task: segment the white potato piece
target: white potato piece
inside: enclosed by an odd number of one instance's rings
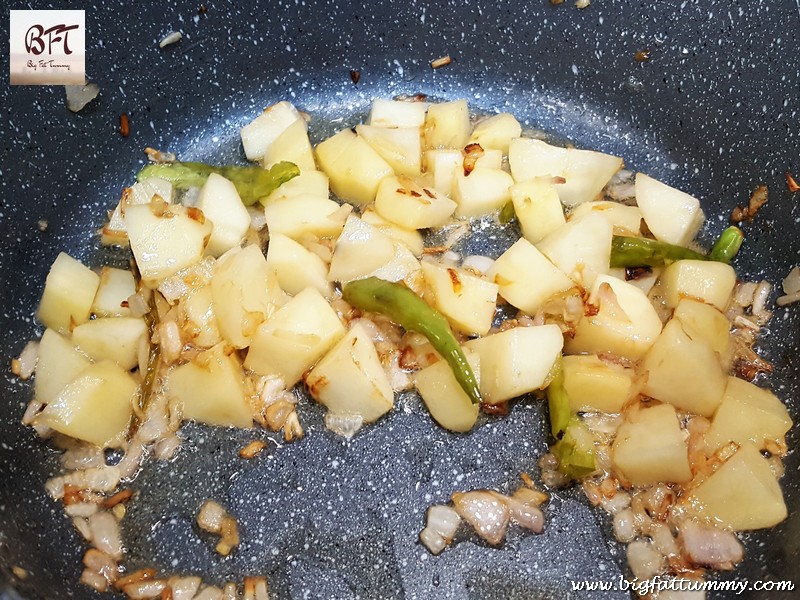
[[[338,236],[341,232],[349,210],[334,201],[327,198],[307,195],[300,195],[275,202],[265,207],[265,217],[270,234],[283,234],[293,239],[297,240],[307,235],[312,235],[322,238]]]
[[[656,239],[673,244],[684,246],[694,239],[704,220],[704,214],[697,199],[668,185],[641,173],[637,173],[635,180],[635,192],[637,204],[641,211],[646,224]]]
[[[130,370],[138,365],[138,351],[142,340],[146,338],[148,332],[146,323],[143,318],[131,317],[112,317],[91,320],[75,328],[73,332],[73,341],[79,349],[96,361],[107,359],[112,360],[124,369]]]
[[[261,199],[261,203],[265,206],[290,198],[301,196],[309,196],[327,199],[329,196],[329,183],[327,175],[321,171],[311,170],[303,171],[297,176],[282,184],[268,196]]]
[[[139,182],[124,190],[119,202],[110,215],[109,221],[101,231],[101,242],[105,245],[111,245],[128,246],[128,238],[124,222],[124,210],[131,205],[147,204],[156,198],[169,203],[174,201],[174,189],[172,183],[162,178],[152,177]]]
[[[212,223],[205,218],[202,212],[195,208],[186,208],[180,205],[166,205],[162,203],[153,203],[145,205],[130,206],[126,209],[124,219],[132,250],[144,284],[148,287],[155,288],[163,280],[181,270],[200,261],[212,230]]]
[[[567,351],[572,354],[583,353],[610,353],[633,360],[638,360],[652,347],[662,330],[662,323],[648,297],[637,287],[608,275],[601,275],[595,280],[589,302],[598,308],[596,314],[584,315],[578,323],[573,337],[566,342]]]
[[[466,342],[463,346],[478,353],[480,360],[480,390],[483,401],[489,404],[498,404],[527,393],[546,387],[551,371],[563,347],[563,336],[557,324],[529,327],[517,327]]]
[[[557,190],[562,203],[571,207],[597,198],[615,173],[622,167],[623,162],[620,158],[594,151],[562,148],[550,145],[540,140],[525,138],[511,139],[508,154],[511,171],[515,181],[520,182],[543,176],[562,177],[567,181],[557,186]]]
[[[217,257],[234,247],[239,246],[244,238],[250,225],[251,220],[247,210],[243,204],[234,184],[223,176],[212,172],[200,191],[196,205],[211,222],[213,226],[206,250],[207,254]]]
[[[269,145],[264,154],[262,164],[267,170],[279,162],[289,162],[295,164],[301,172],[316,171],[316,166],[312,147],[310,143],[307,131],[307,123],[301,118],[296,120],[291,124]]]
[[[598,411],[611,414],[621,413],[622,409],[638,392],[635,370],[618,364],[602,360],[595,354],[564,356],[562,362],[564,385],[573,412]]]
[[[538,178],[512,185],[509,189],[516,216],[525,239],[534,244],[539,242],[551,233],[561,228],[566,222],[563,209],[555,185],[547,178]]]
[[[463,164],[464,156],[462,150],[450,149],[435,149],[425,151],[426,172],[432,177],[432,185],[437,191],[446,196],[451,197],[453,193],[453,187],[456,175],[460,172],[463,173]]]
[[[411,288],[421,272],[421,264],[406,246],[401,243],[393,242],[393,258],[388,262],[371,272],[364,275],[363,277],[372,276],[392,282],[405,281]]]
[[[423,262],[422,267],[426,283],[432,295],[434,307],[446,316],[455,329],[468,335],[486,335],[491,327],[495,311],[498,285],[459,269],[442,266],[428,262]]]
[[[692,339],[684,331],[679,321],[674,319],[666,324],[661,334],[645,356],[640,366],[641,373],[647,374],[642,393],[658,400],[669,403],[680,409],[711,418],[721,402],[726,384],[726,377],[721,365],[719,356],[706,341],[700,338]]]
[[[650,485],[662,482],[687,483],[692,477],[688,456],[688,447],[680,426],[674,407],[668,404],[661,404],[648,408],[640,408],[631,412],[619,428],[611,449],[611,460],[616,470],[633,485]]]
[[[393,259],[395,255],[395,245],[392,240],[377,229],[352,214],[346,221],[344,229],[339,237],[335,246],[328,275],[329,281],[336,281],[345,282],[367,276]]]
[[[228,343],[237,348],[247,347],[257,327],[286,301],[285,295],[280,289],[274,275],[270,270],[259,247],[252,245],[241,249],[235,248],[224,255],[216,262],[213,276],[211,282],[212,306],[221,335]]]
[[[451,431],[460,432],[466,432],[472,429],[478,417],[480,406],[473,403],[456,379],[451,368],[446,361],[440,360],[414,373],[414,384],[417,389],[433,419],[441,426]],[[468,350],[464,350],[467,360],[478,381],[480,377],[480,359],[478,354]]]
[[[248,160],[259,161],[263,159],[268,148],[286,129],[296,121],[303,119],[293,105],[285,100],[267,108],[255,119],[240,130],[241,140]]]
[[[736,275],[734,270],[730,265],[714,261],[690,260],[681,260],[673,263],[663,270],[660,281],[664,294],[664,299],[669,307],[676,307],[682,298],[689,298],[708,303],[721,310],[725,310],[731,298],[736,281]]]
[[[138,387],[136,381],[125,371],[112,361],[106,360],[89,366],[77,377],[64,386],[55,398],[51,400],[36,419],[37,423],[47,426],[65,435],[103,447],[118,447],[123,445],[132,414],[132,406]]]
[[[340,199],[358,205],[367,205],[374,201],[380,181],[385,177],[393,174],[392,168],[367,142],[349,129],[344,129],[316,146],[316,156],[321,170],[327,174],[331,189]]]
[[[404,128],[420,127],[424,124],[427,107],[427,103],[421,102],[412,102],[383,99],[377,99],[373,101],[368,121],[370,126],[389,128]]]
[[[469,139],[469,143],[478,143],[485,149],[498,149],[504,154],[508,154],[509,146],[512,139],[520,137],[522,129],[521,125],[517,119],[509,113],[501,113],[482,120],[476,124]]]
[[[287,236],[280,234],[271,234],[267,251],[266,261],[269,268],[275,275],[279,286],[290,295],[296,295],[311,286],[326,297],[330,297],[333,293],[333,287],[327,279],[328,271],[328,266],[321,258]]]
[[[642,212],[637,206],[630,206],[611,201],[595,201],[583,203],[575,207],[570,214],[570,218],[578,218],[591,212],[596,212],[607,218],[611,223],[613,227],[613,231],[615,235],[633,236],[639,236],[641,231]]]
[[[397,175],[418,176],[421,171],[422,154],[421,143],[421,132],[420,127],[411,127],[391,128],[359,124],[356,128],[356,133],[370,145],[391,167]]]
[[[624,268],[613,267],[609,269],[609,275],[626,282],[638,288],[646,294],[649,294],[656,284],[663,270],[661,267],[651,267],[649,272],[637,272],[633,279],[628,279],[629,275],[628,269]]]
[[[100,283],[100,278],[94,271],[62,251],[56,258],[48,273],[43,294],[37,312],[37,317],[44,325],[61,333],[68,334],[74,326],[88,321],[94,299]]]
[[[257,329],[244,364],[245,368],[250,369],[261,375],[273,375],[281,377],[288,388],[301,380],[303,374],[310,368],[346,333],[336,313],[321,294],[312,286],[300,292]]]
[[[718,352],[723,361],[727,359],[730,342],[730,332],[731,324],[727,317],[717,308],[709,304],[685,298],[680,300],[673,313],[673,318],[678,320],[686,334],[692,339],[704,339],[717,354]]]
[[[168,396],[177,400],[182,406],[183,418],[217,426],[230,426],[240,428],[249,428],[252,424],[252,416],[244,388],[242,367],[232,349],[221,343],[196,356],[192,361],[172,368],[168,374],[165,388]]]
[[[513,306],[533,315],[543,303],[553,296],[573,288],[575,284],[555,266],[538,249],[522,237],[497,259],[486,273],[486,278],[498,285],[500,295]]]
[[[738,531],[753,530],[771,527],[783,521],[787,515],[787,510],[779,484],[767,460],[760,453],[756,446],[750,443],[744,443],[735,454],[689,494],[688,504],[695,513],[716,525]]]
[[[394,177],[390,176],[383,179],[380,184],[377,193],[374,207],[376,212],[384,218],[390,221],[408,229],[422,229],[440,226],[448,222],[456,209],[456,203],[435,190],[407,177]]]
[[[455,214],[459,217],[466,217],[484,215],[501,208],[511,199],[509,189],[514,183],[512,177],[503,170],[477,167],[468,175],[464,175],[463,171],[456,173],[453,186],[453,198],[458,205]]]
[[[188,339],[196,346],[204,348],[209,348],[221,342],[222,338],[213,309],[213,296],[210,284],[201,287],[192,292],[181,304],[183,315],[181,326],[182,333],[187,335]]]
[[[45,331],[39,344],[37,362],[34,381],[34,395],[37,400],[43,403],[47,403],[53,400],[64,387],[68,383],[74,379],[92,363],[85,355],[78,351],[70,340],[49,327]]]
[[[466,100],[459,100],[450,102],[431,104],[428,108],[427,116],[424,123],[423,134],[425,147],[430,149],[443,148],[462,149],[468,142],[471,128],[468,104]]]
[[[608,274],[613,232],[612,224],[600,214],[591,213],[570,221],[548,235],[537,244],[537,248],[546,256],[564,273],[579,285],[587,289],[591,288],[598,275]]]
[[[99,317],[124,317],[130,315],[130,310],[127,305],[128,298],[136,292],[134,277],[132,271],[104,266],[101,270],[99,284],[90,312]]]
[[[317,401],[326,406],[331,413],[337,414],[359,416],[367,423],[375,421],[393,408],[393,392],[387,376],[384,371],[371,337],[361,324],[355,323],[346,334],[317,364],[306,377],[305,381],[310,393]]]
[[[418,257],[423,254],[424,246],[424,241],[422,235],[418,230],[405,228],[384,218],[375,211],[374,207],[370,207],[362,212],[361,219],[374,227],[380,232],[392,239],[394,241],[407,247],[414,256]]]
[[[484,148],[483,153],[474,163],[473,168],[484,168],[498,170],[502,169],[503,153],[497,149],[487,148],[489,149]]]
[[[730,442],[741,444],[749,441],[755,444],[758,449],[763,449],[768,441],[781,440],[792,425],[792,420],[785,405],[770,391],[735,377],[728,377],[722,402],[714,415],[710,428],[705,437],[708,450],[712,452]]]

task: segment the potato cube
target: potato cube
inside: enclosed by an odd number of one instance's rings
[[[423,130],[425,147],[430,149],[443,148],[461,149],[467,144],[471,130],[469,110],[466,99],[449,102],[432,104],[428,108]]]
[[[369,126],[390,128],[415,127],[420,127],[424,124],[426,111],[428,105],[423,102],[412,102],[381,99],[377,99],[373,101],[369,117]]]
[[[645,357],[639,368],[646,378],[642,392],[651,397],[671,404],[680,409],[708,417],[712,416],[721,402],[726,384],[726,377],[717,354],[705,340],[699,338],[693,339],[686,334],[679,321],[673,319],[667,323],[662,332]]]
[[[692,478],[688,457],[688,446],[680,426],[674,407],[668,404],[662,404],[647,408],[641,408],[631,411],[626,420],[619,428],[611,449],[611,459],[616,470],[633,485],[649,485],[665,482],[686,483]]]
[[[213,297],[210,285],[204,285],[193,292],[182,302],[181,306],[183,313],[181,324],[182,333],[186,333],[188,340],[196,346],[204,348],[209,348],[221,342],[222,340],[213,307]]]
[[[281,377],[287,387],[291,387],[301,379],[303,374],[310,368],[344,335],[345,331],[336,313],[316,289],[309,287],[300,292],[257,329],[248,352],[244,366],[262,375],[275,375]]]
[[[474,425],[478,417],[480,405],[473,403],[456,379],[451,368],[446,361],[440,360],[414,373],[414,383],[417,389],[433,419],[441,426],[451,431],[460,432],[468,432]],[[472,370],[478,380],[480,376],[480,360],[477,353],[467,350],[465,354]]]
[[[61,333],[68,334],[74,326],[88,321],[92,304],[101,281],[98,275],[79,261],[62,252],[60,252],[53,264],[47,276],[44,291],[37,312],[37,317],[44,325]]]
[[[657,239],[669,243],[684,246],[693,240],[704,220],[704,214],[697,199],[648,176],[637,172],[635,182],[635,192],[637,204],[649,229]]]
[[[721,310],[725,310],[730,300],[736,281],[736,275],[734,270],[730,265],[714,261],[690,260],[681,260],[673,263],[663,270],[660,282],[664,292],[664,299],[669,307],[676,307],[682,298],[689,298],[708,303]]]
[[[580,204],[573,209],[570,215],[570,219],[580,217],[590,212],[596,212],[604,216],[611,222],[613,229],[614,235],[635,236],[639,236],[641,231],[642,212],[637,206],[630,206],[611,201],[594,201]]]
[[[282,101],[267,108],[255,119],[240,130],[240,134],[245,153],[248,159],[252,161],[258,161],[262,160],[269,146],[291,125],[302,118],[291,103]]]
[[[143,318],[132,317],[97,318],[76,327],[73,332],[73,340],[79,349],[96,361],[107,359],[112,360],[124,369],[130,370],[138,365],[138,353],[141,341],[147,337],[147,326]]]
[[[370,145],[390,166],[397,175],[418,176],[421,171],[422,152],[421,147],[421,131],[419,127],[390,128],[358,124],[355,132]]]
[[[296,120],[283,131],[267,148],[263,157],[263,167],[268,169],[280,162],[289,162],[295,164],[302,173],[316,170],[316,166],[312,147],[309,140],[306,122],[301,118]]]
[[[393,408],[393,391],[371,338],[363,325],[355,324],[350,329],[317,364],[306,377],[305,381],[311,395],[331,412],[337,414],[361,416],[364,422],[373,422]]]
[[[591,288],[597,275],[608,274],[613,232],[610,222],[601,215],[593,212],[582,217],[571,220],[563,226],[549,234],[537,244],[537,248],[546,256],[563,272],[579,285],[585,288]]]
[[[473,166],[473,168],[481,168],[497,170],[501,170],[503,163],[503,154],[499,149],[485,148],[484,147],[482,155],[478,157]]]
[[[730,331],[731,323],[723,313],[712,305],[690,299],[686,298],[680,300],[673,314],[673,318],[679,320],[687,335],[693,339],[704,339],[714,351],[719,353],[722,360],[727,357],[730,344]]]
[[[270,234],[283,234],[295,240],[310,234],[321,238],[338,236],[342,231],[348,212],[346,208],[327,198],[305,195],[288,198],[265,206],[265,217]]]
[[[181,403],[185,420],[193,420],[211,425],[249,428],[252,424],[252,416],[243,382],[244,376],[242,367],[231,348],[220,343],[196,356],[192,361],[172,368],[167,375],[166,394]]]
[[[432,177],[432,185],[437,191],[446,196],[451,197],[453,193],[453,188],[456,175],[460,172],[463,172],[463,163],[464,157],[461,150],[436,149],[425,151],[426,172]]]
[[[422,229],[439,226],[448,222],[456,208],[456,203],[433,189],[425,186],[407,177],[387,177],[382,180],[378,189],[375,204],[375,211],[386,219],[408,229]]]
[[[211,222],[213,226],[206,250],[207,254],[217,257],[234,247],[239,246],[243,240],[250,226],[251,219],[246,208],[243,204],[234,184],[223,176],[211,173],[200,191],[196,205]]]
[[[771,391],[757,387],[753,384],[735,377],[728,377],[722,402],[714,415],[710,428],[705,437],[708,449],[712,452],[730,442],[742,444],[748,441],[755,443],[759,449],[763,449],[767,441],[780,440],[792,426],[792,420],[785,406]]]
[[[34,394],[36,399],[44,404],[53,400],[69,382],[73,380],[91,364],[90,360],[83,354],[77,350],[71,341],[54,330],[47,328],[44,333],[40,342],[34,382]]]
[[[364,277],[392,260],[395,254],[395,245],[390,238],[352,214],[347,220],[344,229],[338,239],[335,246],[328,276],[329,281],[337,281],[344,282]]]
[[[371,272],[363,275],[363,277],[373,276],[387,281],[394,282],[404,281],[410,287],[414,289],[413,284],[421,274],[421,264],[406,246],[398,242],[393,242],[393,256],[388,262]]]
[[[164,179],[156,177],[152,177],[136,183],[129,188],[125,189],[116,207],[109,217],[109,221],[102,230],[101,242],[105,245],[117,245],[125,247],[129,245],[124,219],[124,213],[127,207],[132,205],[147,204],[156,199],[169,203],[174,200],[174,191],[172,183]]]
[[[515,213],[524,237],[530,242],[534,244],[538,243],[548,235],[562,227],[566,222],[563,210],[555,185],[549,181],[539,178],[512,185],[509,189]]]
[[[312,170],[303,171],[297,176],[282,184],[268,196],[260,200],[265,207],[285,199],[301,196],[310,196],[325,199],[329,198],[329,187],[328,178],[326,174],[320,171]]]
[[[428,262],[423,262],[422,267],[426,283],[433,297],[435,308],[444,314],[456,329],[468,335],[486,335],[491,327],[495,311],[498,286],[484,279],[470,274],[462,270],[438,265]]]
[[[564,387],[570,401],[572,412],[597,411],[608,413],[620,413],[627,402],[638,393],[638,385],[635,379],[635,370],[614,363],[601,360],[596,354],[586,355],[564,356],[562,360]]]
[[[94,364],[85,369],[80,375],[65,385],[55,398],[51,400],[36,419],[38,423],[45,425],[65,435],[103,447],[119,447],[123,446],[132,414],[132,404],[138,389],[136,381],[125,371],[110,360]]]
[[[424,247],[424,243],[422,235],[418,230],[405,228],[384,218],[375,211],[373,206],[362,212],[361,219],[374,227],[380,232],[390,238],[394,241],[407,247],[412,254],[418,257],[423,254]]]
[[[738,451],[721,466],[707,479],[693,490],[688,497],[688,505],[700,516],[717,525],[739,531],[772,527],[787,518],[787,510],[779,484],[767,460],[760,453],[755,445],[745,442]]]
[[[484,403],[497,404],[536,390],[546,387],[553,365],[560,354],[563,344],[562,332],[556,324],[530,327],[517,327],[466,342],[463,346],[478,353],[480,360],[480,390]]]
[[[553,296],[573,288],[575,284],[555,266],[534,246],[523,237],[516,242],[494,262],[486,274],[486,278],[498,285],[500,295],[513,306],[533,315],[541,305]]]
[[[328,175],[331,189],[340,199],[358,205],[366,205],[374,201],[380,181],[385,177],[393,174],[391,167],[369,144],[349,129],[345,129],[317,145],[316,154],[320,169]]]
[[[504,154],[508,154],[509,145],[512,139],[520,137],[522,129],[521,125],[517,119],[509,113],[501,113],[482,120],[475,126],[469,140],[470,143],[478,143],[485,149],[498,149]]]
[[[509,174],[499,169],[481,168],[477,167],[468,176],[461,172],[456,173],[453,188],[453,198],[458,205],[455,214],[459,217],[466,217],[484,215],[501,208],[511,199],[509,188],[514,182]]]
[[[327,281],[328,266],[321,258],[287,236],[280,234],[272,234],[269,241],[266,259],[269,269],[274,273],[281,288],[290,295],[296,295],[308,287],[313,287],[326,297],[332,296],[333,286]]]
[[[127,306],[127,299],[136,292],[134,276],[130,271],[126,270],[108,267],[102,267],[100,274],[99,285],[91,307],[91,313],[99,317],[125,317],[130,315],[130,310]]]

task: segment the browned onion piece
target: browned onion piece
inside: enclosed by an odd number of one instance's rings
[[[497,545],[503,542],[510,519],[510,512],[506,503],[490,491],[471,491],[464,493],[455,493],[452,497],[456,512],[474,528],[478,535],[492,545]]]

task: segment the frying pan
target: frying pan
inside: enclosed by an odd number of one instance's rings
[[[788,193],[783,176],[787,169],[800,170],[797,135],[800,10],[794,0],[658,1],[594,0],[586,10],[547,2],[361,2],[348,0],[275,2],[205,0],[207,14],[198,16],[199,2],[113,1],[86,5],[88,73],[101,87],[101,96],[79,114],[66,112],[61,87],[0,87],[2,153],[0,157],[0,351],[3,368],[0,417],[0,598],[101,598],[78,583],[83,543],[41,484],[58,470],[57,453],[18,423],[32,388],[7,372],[9,362],[42,328],[32,319],[49,265],[61,249],[93,265],[125,259],[100,249],[94,232],[142,163],[144,146],[173,150],[183,158],[221,163],[242,160],[237,129],[273,102],[286,98],[314,116],[310,130],[315,137],[358,121],[373,98],[421,92],[442,100],[466,97],[477,112],[511,111],[527,123],[583,146],[621,155],[629,165],[700,197],[709,218],[700,236],[707,241],[720,232],[731,208],[761,182],[770,185],[769,202],[747,230],[747,243],[735,266],[745,279],[779,281],[798,260],[797,197]],[[348,442],[323,429],[321,409],[308,401],[300,408],[307,438],[287,445],[270,433],[184,426],[185,445],[174,462],[151,464],[134,483],[140,493],[122,524],[129,567],[155,566],[168,573],[200,573],[211,583],[265,573],[275,598],[626,598],[627,592],[572,593],[570,579],[615,579],[624,571],[624,550],[608,536],[609,518],[590,507],[578,489],[557,491],[546,508],[546,531],[540,536],[512,533],[504,547],[494,550],[471,536],[435,558],[416,542],[427,505],[446,501],[453,491],[477,488],[515,489],[521,470],[537,475],[536,459],[546,450],[546,415],[540,403],[519,401],[507,418],[485,418],[470,435],[452,435],[435,426],[414,395],[400,395],[393,413]],[[797,452],[790,453],[783,484],[791,516],[776,529],[746,535],[747,556],[737,571],[721,578],[791,580],[800,586],[800,475]],[[769,381],[797,417],[799,307],[778,309],[759,346],[776,371]],[[216,497],[238,518],[244,543],[232,557],[221,560],[192,524],[201,501]],[[502,234],[469,239],[465,251],[497,254],[507,242]],[[255,437],[269,440],[268,450],[254,461],[241,461],[236,451]],[[160,51],[157,42],[171,30],[182,30],[183,40]],[[117,133],[118,117],[129,113],[132,133],[125,139]],[[449,53],[455,62],[435,71],[428,62]],[[67,8],[67,2],[31,2],[31,8]],[[11,576],[11,566],[22,566],[30,575],[24,582]],[[651,61],[638,63],[633,54],[649,48]],[[361,70],[358,86],[350,80],[349,69]],[[742,597],[791,597],[773,592]]]

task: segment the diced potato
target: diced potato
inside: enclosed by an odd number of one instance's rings
[[[648,176],[637,172],[635,182],[635,192],[637,204],[648,227],[657,240],[684,246],[693,240],[704,220],[704,214],[697,199]]]
[[[563,177],[567,182],[557,186],[559,197],[566,206],[575,206],[583,202],[595,200],[612,177],[622,166],[623,162],[620,158],[598,152],[552,146],[540,140],[524,138],[511,139],[508,154],[511,171],[515,181],[520,182],[543,176]]]
[[[235,248],[224,255],[217,261],[211,282],[212,306],[221,335],[230,344],[237,348],[247,347],[258,326],[271,315],[286,299],[258,246],[251,245],[241,249]]]
[[[296,120],[285,129],[267,148],[263,157],[263,166],[268,169],[282,161],[293,163],[300,169],[301,173],[316,170],[316,166],[312,147],[309,140],[306,122],[301,118]]]
[[[397,175],[418,176],[421,171],[422,152],[421,147],[421,131],[419,127],[413,127],[391,128],[359,124],[355,127],[357,134],[369,144],[390,166]]]
[[[725,310],[730,300],[736,281],[736,275],[734,270],[729,264],[713,261],[691,260],[680,260],[671,264],[663,271],[660,282],[664,292],[664,299],[669,307],[675,307],[682,298],[690,298],[711,304],[721,310]]]
[[[204,285],[189,295],[182,304],[184,318],[182,330],[188,333],[189,340],[198,347],[209,348],[221,342],[222,340],[213,307],[213,297],[210,285]]]
[[[67,384],[74,379],[91,364],[89,359],[83,354],[77,350],[71,341],[54,330],[47,328],[44,333],[40,342],[34,382],[34,395],[37,400],[43,403],[51,402]]]
[[[382,99],[377,99],[373,101],[369,117],[369,125],[376,127],[394,128],[407,127],[420,127],[424,124],[426,111],[428,105],[423,102],[411,102]]]
[[[275,202],[265,207],[265,217],[270,235],[280,233],[296,240],[308,234],[322,238],[338,236],[342,230],[348,212],[346,208],[327,198],[306,195],[302,195]]]
[[[457,432],[467,432],[475,425],[479,412],[479,405],[473,403],[455,378],[452,370],[446,361],[440,360],[414,374],[414,383],[433,419],[440,425],[446,429]],[[480,359],[477,353],[467,350],[465,354],[472,370],[479,381],[480,375]]]
[[[708,450],[712,452],[730,442],[742,444],[748,441],[755,443],[759,449],[763,449],[767,441],[781,440],[793,424],[785,405],[771,392],[735,377],[728,377],[723,400],[716,412],[705,438]]]
[[[244,366],[262,375],[275,375],[281,377],[287,387],[291,387],[301,379],[303,374],[310,368],[344,335],[345,331],[336,313],[316,289],[309,287],[300,292],[257,329],[248,352]]]
[[[425,147],[430,149],[445,148],[461,149],[468,143],[471,127],[468,105],[466,100],[459,100],[450,102],[431,104],[428,109],[423,131]]]
[[[199,210],[186,208],[180,205],[165,205],[161,203],[152,203],[147,205],[130,206],[126,209],[124,217],[132,251],[141,274],[143,283],[148,287],[154,288],[167,277],[201,260],[208,239],[212,231],[212,225]]]
[[[375,204],[375,211],[386,219],[408,229],[423,229],[443,225],[449,220],[456,208],[456,203],[433,189],[425,186],[407,177],[387,177],[382,180],[378,189]]]
[[[495,311],[498,286],[484,279],[470,274],[460,269],[450,268],[423,261],[422,267],[427,285],[432,294],[435,308],[444,314],[456,329],[468,335],[486,335],[491,327]]]
[[[511,199],[509,188],[514,182],[509,174],[499,169],[475,168],[467,177],[461,172],[456,173],[453,188],[453,199],[457,202],[456,216],[461,217],[484,215],[503,207]]]
[[[596,354],[586,355],[564,356],[562,361],[564,388],[569,398],[572,412],[597,411],[607,413],[620,413],[625,404],[638,393],[635,370],[614,363],[601,360]]]
[[[78,347],[95,361],[106,359],[112,360],[124,369],[130,370],[138,365],[138,352],[140,344],[147,335],[147,326],[143,318],[135,317],[118,317],[116,318],[100,318],[89,321],[75,328],[73,332],[73,341]]]
[[[595,281],[589,300],[590,303],[598,308],[596,314],[583,316],[578,323],[573,337],[567,340],[566,346],[568,353],[596,353],[607,352],[633,360],[638,360],[649,350],[661,333],[662,323],[648,297],[638,288],[626,282],[607,275],[600,275]]]
[[[125,371],[112,361],[108,360],[91,365],[78,376],[67,384],[45,408],[35,420],[40,424],[45,425],[65,435],[103,447],[118,447],[123,445],[132,414],[132,404],[138,388],[136,381]]]
[[[291,103],[282,101],[267,108],[255,119],[240,130],[240,134],[245,153],[248,159],[252,161],[259,161],[263,159],[268,148],[286,129],[296,121],[303,119]]]
[[[712,416],[721,402],[726,384],[726,377],[717,354],[705,340],[699,338],[693,339],[686,334],[678,320],[673,319],[667,323],[662,332],[645,357],[640,367],[646,378],[642,393],[663,402],[667,402],[680,409],[708,417]]]
[[[637,206],[630,206],[611,201],[594,201],[580,204],[573,209],[570,216],[572,218],[577,218],[591,212],[596,212],[601,214],[609,220],[613,227],[614,235],[639,236],[641,231],[642,212]]]
[[[408,229],[390,221],[385,219],[376,212],[372,206],[362,212],[361,218],[364,222],[373,226],[379,231],[393,240],[406,246],[417,258],[423,254],[424,246],[423,238],[420,232],[414,229]]]
[[[404,281],[408,286],[413,288],[412,282],[417,279],[417,275],[421,275],[421,264],[406,246],[398,242],[393,242],[393,257],[388,262],[371,272],[364,275],[363,277],[372,276],[392,282]]]
[[[680,300],[673,314],[673,318],[679,320],[683,329],[691,339],[704,339],[715,352],[719,353],[722,359],[726,359],[730,344],[730,331],[731,323],[723,313],[712,305],[690,299],[686,298]]]
[[[280,234],[272,234],[269,241],[266,259],[269,269],[274,273],[281,288],[290,295],[296,295],[308,287],[312,287],[328,298],[333,292],[333,287],[327,279],[328,269],[327,264],[318,256],[287,236]]]
[[[37,312],[37,317],[44,325],[61,333],[68,334],[74,326],[88,321],[94,299],[100,283],[100,277],[93,271],[65,253],[61,252],[53,263],[47,276],[44,290]]]
[[[393,408],[393,394],[391,386],[371,338],[363,325],[354,324],[347,333],[318,363],[306,377],[306,384],[312,396],[335,414],[354,415],[361,416],[364,422],[373,422]]]
[[[498,285],[500,295],[515,307],[532,314],[546,301],[553,296],[566,291],[574,287],[574,283],[555,266],[538,249],[522,237],[497,259],[486,273],[486,278]]]
[[[390,261],[395,255],[395,245],[390,238],[352,214],[347,220],[344,229],[339,237],[335,246],[328,276],[329,281],[336,281],[345,282],[366,276]]]
[[[680,426],[674,407],[668,404],[662,404],[647,408],[641,408],[631,411],[626,420],[619,428],[611,449],[611,459],[615,469],[633,485],[650,485],[662,482],[686,483],[692,478],[688,457],[688,447]]]
[[[156,198],[169,203],[173,202],[174,196],[174,189],[172,183],[162,178],[152,177],[139,182],[124,190],[119,202],[109,217],[109,222],[102,230],[101,242],[105,245],[111,245],[128,246],[128,238],[124,220],[124,213],[126,208],[132,205],[147,204]]]
[[[451,197],[453,193],[453,189],[455,178],[459,171],[463,173],[463,163],[464,157],[461,150],[437,149],[425,151],[426,172],[431,175],[434,189],[446,196]]]
[[[509,113],[501,113],[480,121],[475,127],[469,139],[469,143],[478,143],[485,149],[497,149],[508,155],[509,145],[512,139],[520,137],[522,129],[521,125],[517,119]]]
[[[192,361],[172,368],[167,375],[166,394],[182,404],[183,416],[185,420],[193,420],[211,425],[249,428],[252,424],[252,415],[245,392],[243,381],[243,370],[234,352],[223,344],[219,344],[196,356]]]
[[[99,284],[90,312],[99,317],[124,317],[130,315],[130,310],[127,306],[127,299],[135,293],[135,280],[131,271],[104,266],[101,270]]]
[[[599,214],[591,213],[582,217],[569,221],[565,225],[549,234],[537,244],[537,248],[546,256],[563,272],[579,285],[585,288],[591,288],[597,276],[608,273],[613,232],[610,222]]]
[[[262,204],[265,206],[278,202],[285,199],[301,196],[309,196],[326,199],[329,197],[329,187],[328,178],[326,174],[320,171],[312,170],[308,170],[302,172],[297,176],[282,184],[267,197],[261,199]]]
[[[489,404],[498,404],[527,393],[546,387],[552,368],[561,352],[563,344],[563,336],[557,324],[528,327],[517,327],[466,342],[464,347],[478,353],[480,360],[480,390],[483,401]]]
[[[250,225],[251,220],[247,210],[243,204],[234,184],[223,176],[211,173],[200,191],[196,205],[213,225],[210,238],[206,250],[207,254],[217,257],[234,247],[239,246],[244,238]]]
[[[688,498],[689,506],[700,516],[717,525],[739,531],[772,527],[787,518],[787,510],[779,484],[767,460],[761,455],[756,446],[750,443],[744,443],[739,450],[708,478],[691,492]]]
[[[661,267],[651,267],[648,272],[637,272],[635,278],[629,280],[629,269],[613,267],[609,269],[609,275],[626,282],[638,288],[646,294],[649,294],[656,284],[663,270]]]
[[[481,168],[497,170],[502,169],[503,153],[497,149],[487,148],[489,149],[483,149],[483,154],[475,161],[474,168]]]
[[[393,174],[392,168],[367,142],[349,129],[345,129],[317,145],[316,154],[320,169],[328,175],[331,189],[340,199],[359,205],[369,204],[374,201],[380,181],[385,177]]]
[[[512,185],[509,189],[516,216],[518,220],[524,237],[530,242],[534,244],[538,243],[548,235],[562,227],[566,222],[563,210],[555,185],[546,179],[532,179],[532,180]]]

